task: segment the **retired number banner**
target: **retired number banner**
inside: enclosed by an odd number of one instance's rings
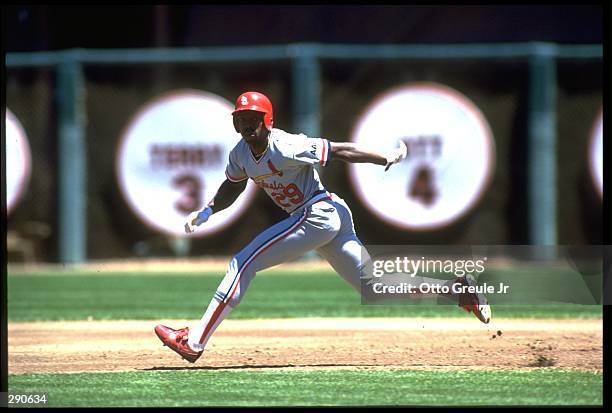
[[[492,177],[495,163],[495,145],[488,122],[474,103],[457,91],[443,85],[432,83],[413,83],[390,90],[375,99],[360,118],[352,135],[352,141],[379,151],[397,147],[399,141],[403,140],[409,149],[406,161],[392,167],[386,172],[378,166],[367,164],[353,164],[349,165],[350,177],[358,195],[370,211],[380,219],[401,229],[419,231],[434,230],[451,224],[473,209],[486,189]]]
[[[122,134],[116,158],[116,173],[121,191],[128,204],[141,221],[154,230],[174,236],[185,236],[184,224],[189,213],[200,209],[210,201],[225,178],[225,168],[229,153],[242,137],[234,131],[231,113],[234,106],[226,100],[214,94],[191,90],[182,90],[162,96],[147,104],[135,115]],[[235,221],[248,206],[256,188],[250,183],[232,206],[212,216],[207,223],[189,236],[206,236],[221,230]]]
[[[26,190],[31,172],[31,152],[26,133],[20,122],[10,110],[6,108],[5,122],[6,134],[6,201],[7,215],[11,213],[22,197]]]

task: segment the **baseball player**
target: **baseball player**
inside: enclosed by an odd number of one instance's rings
[[[314,138],[299,134],[292,134],[273,127],[273,106],[266,96],[257,92],[245,92],[238,97],[232,114],[235,130],[243,136],[240,142],[231,150],[226,168],[226,179],[220,186],[215,196],[202,210],[190,213],[184,230],[189,233],[208,220],[211,215],[230,206],[245,188],[248,178],[264,190],[278,206],[288,213],[289,217],[265,230],[232,258],[227,271],[200,321],[191,326],[176,330],[159,324],[153,329],[161,341],[187,361],[193,363],[199,358],[214,331],[242,299],[251,281],[257,272],[299,257],[314,249],[328,261],[335,271],[359,291],[369,259],[367,252],[355,233],[351,212],[344,200],[337,195],[326,190],[314,166],[318,164],[324,167],[332,160],[373,163],[388,168],[406,158],[407,149],[403,141],[398,148],[385,153],[372,152],[349,142],[333,142],[323,138]],[[490,309],[482,294],[467,294],[452,295],[467,312],[472,311],[483,323],[489,323]],[[470,284],[473,280],[464,278],[457,283]]]

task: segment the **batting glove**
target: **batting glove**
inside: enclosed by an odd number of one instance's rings
[[[206,207],[203,211],[195,211],[189,214],[187,221],[185,224],[185,231],[187,234],[195,232],[195,227],[200,225],[206,222],[213,213],[213,211],[210,207]]]
[[[386,158],[387,162],[385,169],[386,172],[391,166],[404,160],[407,156],[407,148],[406,143],[400,140],[399,147],[394,150],[388,154]]]

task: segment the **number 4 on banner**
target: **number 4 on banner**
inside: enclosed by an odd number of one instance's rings
[[[422,165],[416,170],[413,180],[409,183],[408,196],[422,203],[427,207],[431,206],[436,200],[438,196],[438,192],[434,184],[434,172],[428,165]]]

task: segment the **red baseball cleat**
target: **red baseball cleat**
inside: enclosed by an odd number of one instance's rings
[[[193,364],[201,355],[204,351],[194,351],[188,344],[188,339],[189,329],[188,327],[176,330],[160,324],[155,327],[154,330],[159,339],[163,342],[164,346],[167,346],[178,354],[184,359]]]
[[[459,306],[469,313],[471,312],[483,323],[488,324],[491,318],[491,310],[487,300],[483,293],[469,293],[467,292],[459,295]],[[463,277],[457,277],[455,282],[465,286],[476,286],[477,284],[475,279],[470,274]]]

